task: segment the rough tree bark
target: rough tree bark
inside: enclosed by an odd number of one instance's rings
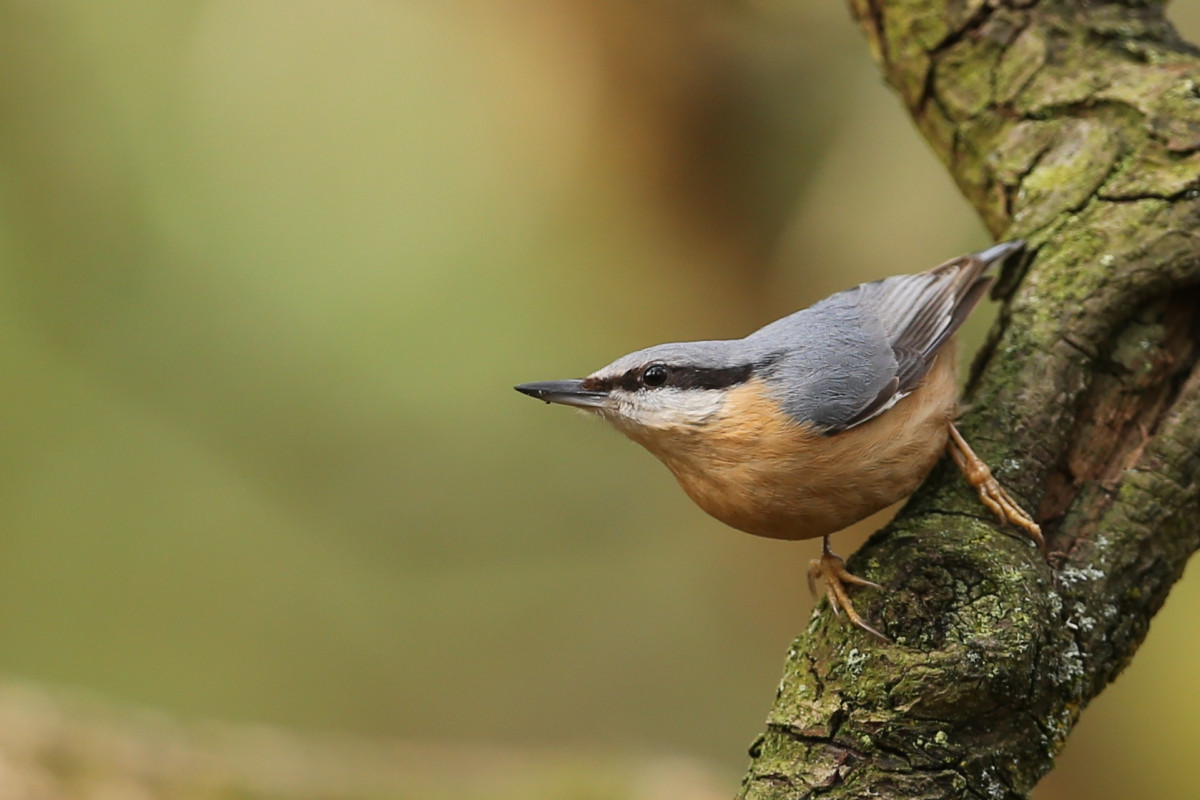
[[[825,608],[792,647],[765,733],[754,743],[742,798],[1024,798],[1049,769],[1083,707],[1127,664],[1200,538],[1200,237],[1200,52],[1179,39],[1155,0],[848,0],[878,63],[938,155],[996,237],[1025,237],[1036,254],[1025,271],[1006,274],[998,291],[1007,300],[999,322],[976,365],[964,432],[1009,490],[1033,510],[1047,533],[1052,554],[1048,564],[1020,531],[995,524],[952,468],[943,463],[894,523],[879,533],[851,560],[851,570],[883,584],[885,592],[859,590],[855,603],[896,640],[889,646],[833,620]]]

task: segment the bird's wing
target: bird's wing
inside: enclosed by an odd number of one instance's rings
[[[849,292],[857,295],[853,299],[864,314],[873,318],[882,326],[897,363],[895,378],[882,388],[880,395],[871,399],[859,413],[847,420],[846,428],[864,422],[877,415],[919,387],[946,342],[955,334],[989,288],[993,278],[984,274],[990,267],[1021,248],[1022,242],[1008,242],[978,253],[961,256],[923,273],[893,277],[860,286]]]
[[[920,386],[942,347],[959,328],[986,291],[992,279],[984,274],[989,267],[1021,249],[1023,242],[1007,242],[984,251],[957,258],[924,273],[897,276],[862,285],[834,295],[793,316],[768,327],[753,336],[779,337],[788,325],[791,342],[803,342],[792,359],[782,358],[778,369],[787,373],[777,384],[788,391],[782,403],[795,419],[814,425],[831,435],[875,418]]]

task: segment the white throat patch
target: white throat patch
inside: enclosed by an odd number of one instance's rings
[[[631,392],[615,388],[610,395],[610,405],[601,411],[616,425],[665,430],[680,428],[695,428],[704,426],[721,408],[728,394],[723,390],[684,389],[665,387],[656,389]]]

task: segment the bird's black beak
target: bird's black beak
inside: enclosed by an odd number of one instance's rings
[[[583,388],[583,380],[561,380],[522,384],[514,387],[517,391],[548,403],[554,403],[577,407],[594,408],[604,406],[608,397],[608,392],[587,390]]]

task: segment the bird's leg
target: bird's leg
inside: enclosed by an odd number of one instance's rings
[[[808,576],[810,590],[816,594],[818,580],[824,584],[829,603],[836,616],[840,616],[843,610],[853,624],[887,642],[891,641],[888,637],[871,626],[856,612],[847,592],[845,583],[882,589],[878,584],[854,575],[846,570],[844,560],[832,552],[829,543],[829,536],[825,535],[823,539],[822,557],[811,560]]]
[[[1032,537],[1042,551],[1046,552],[1046,545],[1040,527],[1032,518],[999,484],[995,479],[986,463],[972,450],[954,424],[950,422],[947,449],[954,461],[963,473],[968,483],[977,490],[980,499],[1001,521],[1013,524],[1026,530]]]

